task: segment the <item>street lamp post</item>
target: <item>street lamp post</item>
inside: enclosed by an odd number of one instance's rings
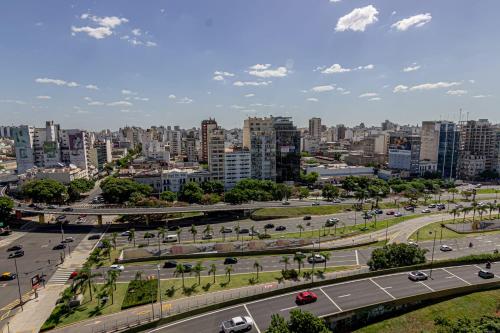
[[[386,227],[385,238],[386,238],[385,242],[387,245],[388,241],[388,223],[389,219],[386,219]]]
[[[23,309],[23,304],[21,292],[20,283],[20,277],[18,271],[17,260],[18,259],[14,258],[15,267],[16,271],[17,282],[18,288],[19,301],[22,311]]]
[[[436,231],[434,231],[434,235],[433,246],[431,260],[430,273],[429,275],[432,280],[432,274],[433,264],[435,248],[436,237],[437,235]],[[429,231],[429,234],[432,234],[433,231]]]
[[[158,289],[159,293],[160,311],[160,320],[163,316],[162,303],[162,294],[161,290],[160,275],[160,266],[158,263],[157,267],[157,271]]]
[[[62,220],[60,225],[61,229],[60,227],[61,234],[61,242],[64,241],[64,234]]]

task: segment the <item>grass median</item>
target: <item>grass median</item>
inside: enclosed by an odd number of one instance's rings
[[[419,309],[412,311],[402,315],[369,325],[355,331],[357,333],[374,333],[378,332],[395,333],[404,332],[409,333],[432,332],[440,332],[439,327],[434,324],[435,319],[442,318],[454,321],[459,318],[476,319],[486,315],[494,316],[498,316],[498,310],[500,303],[500,289],[490,291],[478,292],[441,302]]]

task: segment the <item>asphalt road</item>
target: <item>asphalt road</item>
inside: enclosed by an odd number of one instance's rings
[[[235,316],[251,316],[256,323],[250,332],[264,332],[271,323],[271,314],[279,314],[288,319],[291,310],[297,308],[310,312],[317,316],[324,316],[354,310],[361,307],[410,296],[475,284],[479,284],[494,281],[500,282],[500,276],[496,275],[494,279],[486,280],[476,276],[480,266],[471,265],[464,266],[433,269],[432,278],[422,282],[412,282],[407,277],[407,272],[339,283],[311,290],[319,296],[317,302],[305,305],[297,306],[294,301],[296,293],[292,293],[273,297],[223,309],[172,323],[156,329],[145,331],[150,332],[174,333],[194,332],[201,333],[218,332],[220,323]],[[492,265],[492,272],[499,272],[500,264],[496,263]]]

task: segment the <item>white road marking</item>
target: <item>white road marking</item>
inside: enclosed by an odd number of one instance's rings
[[[250,317],[251,317],[254,324],[254,327],[258,333],[261,333],[260,329],[258,327],[256,322],[248,309],[246,304],[243,304],[244,307]]]
[[[388,287],[384,288],[382,287],[376,282],[371,278],[368,279],[373,283],[388,295],[393,299],[396,299],[396,297],[395,297],[386,290],[386,288],[390,288]]]
[[[427,288],[432,292],[434,292],[436,291],[422,281],[420,281],[418,282]]]
[[[352,294],[347,294],[343,295],[337,297],[340,298],[348,297]]]
[[[452,273],[446,269],[444,268],[440,268],[449,274],[455,277],[469,285],[470,285],[472,284],[462,278]]]
[[[285,311],[293,309],[299,307],[297,306],[293,306],[288,308],[282,309],[279,311]]]
[[[359,263],[358,250],[355,250],[356,264],[357,265],[359,265]]]
[[[322,288],[319,288],[319,289],[330,301],[330,302],[338,308],[338,310],[342,312],[343,311],[333,300]]]

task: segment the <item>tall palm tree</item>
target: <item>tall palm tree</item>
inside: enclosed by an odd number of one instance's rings
[[[225,268],[225,273],[227,277],[228,275],[228,282],[232,281],[231,280],[231,273],[233,270],[233,269],[232,265],[227,266]]]
[[[251,226],[250,228],[251,234],[251,239],[253,240],[255,233],[256,233],[255,226]]]
[[[365,201],[369,196],[369,195],[368,191],[364,190],[359,190],[354,193],[355,200],[356,199],[360,202],[361,206],[362,207]]]
[[[474,225],[475,219],[475,215],[478,208],[478,205],[474,200],[471,204],[471,208],[473,212],[473,217],[472,222]]]
[[[285,271],[287,271],[287,267],[290,262],[290,257],[288,256],[282,256],[282,259],[281,257],[280,262],[285,264]]]
[[[93,298],[93,296],[92,292],[95,288],[92,282],[92,279],[99,276],[103,275],[99,273],[93,273],[90,265],[89,264],[85,264],[74,279],[74,284],[75,290],[80,290],[80,291],[83,295],[88,288],[89,291],[91,301]]]
[[[454,202],[455,195],[459,192],[458,189],[454,188],[451,188],[447,191],[450,193],[452,193],[452,201]]]
[[[193,237],[193,241],[195,244],[196,240],[196,236],[198,232],[194,224],[193,224],[190,229],[191,230],[189,230]]]
[[[186,273],[186,269],[184,265],[179,263],[176,267],[174,272],[174,276],[178,276],[181,275],[182,280],[182,284],[183,290],[185,287],[184,274]]]
[[[120,271],[110,270],[107,274],[106,278],[106,282],[104,286],[107,290],[109,292],[107,293],[111,295],[112,304],[114,304],[114,292],[116,289],[116,282]]]
[[[492,213],[496,208],[496,207],[495,203],[494,203],[488,202],[490,203],[487,203],[486,207],[488,208],[489,214],[489,219],[492,219]]]
[[[327,251],[319,253],[325,258],[324,265],[324,269],[326,272],[327,262],[329,259],[330,261],[330,256],[331,256],[330,252],[326,252]]]
[[[118,234],[117,232],[113,232],[111,235],[111,240],[113,247],[114,250],[116,250],[117,242],[116,243]]]
[[[165,232],[165,228],[163,227],[159,227],[157,230],[158,248],[159,255],[161,252],[161,247],[160,236],[162,241],[163,239],[164,241]]]
[[[177,226],[176,233],[179,245],[181,241],[181,237],[180,236],[182,232],[182,228],[178,227]]]
[[[204,236],[205,235],[208,235],[213,233],[213,226],[212,228],[211,224],[207,224],[203,231]]]
[[[480,225],[483,218],[483,215],[486,211],[487,213],[488,207],[486,206],[481,206],[477,205],[479,206],[476,208],[477,211],[480,216],[478,223],[475,225],[473,224],[474,229],[477,229],[477,226]]]
[[[234,230],[236,234],[237,240],[237,241],[239,240],[240,232],[240,228],[239,223],[235,228],[234,226]]]
[[[497,213],[497,219],[500,219],[500,203],[496,205]]]
[[[215,264],[212,263],[210,266],[210,268],[208,272],[209,276],[211,274],[213,274],[213,282],[215,285],[216,275],[216,268],[217,268]]]
[[[225,227],[223,226],[221,226],[220,230],[219,228],[219,232],[222,236],[223,240],[224,243],[225,241],[225,235],[226,235],[224,231],[225,231]]]
[[[202,284],[201,283],[201,272],[205,270],[207,268],[203,266],[201,260],[200,262],[196,262],[198,263],[192,268],[192,270],[198,278],[198,285]]]
[[[108,256],[109,259],[111,255],[111,243],[109,239],[107,238],[105,238],[101,240],[101,249],[102,253],[104,256]]]
[[[468,214],[471,210],[472,212],[472,208],[470,207],[463,207],[461,210],[461,211],[464,215],[463,214],[463,219],[462,223],[465,223],[467,213]]]
[[[304,257],[301,255],[297,255],[297,254],[293,257],[293,261],[297,262],[298,268],[298,273],[300,274],[302,263],[303,265]]]
[[[454,215],[453,216],[453,223],[455,223],[456,216],[460,214],[460,209],[457,207],[453,208],[450,212],[450,214]]]
[[[301,234],[304,229],[303,225],[302,224],[298,224],[297,227],[299,230],[299,239],[301,236]]]
[[[135,248],[136,244],[136,239],[135,228],[134,230],[133,228],[129,230],[128,241],[129,243],[133,241],[133,245]]]
[[[256,279],[259,280],[259,270],[262,270],[262,265],[257,261],[255,261],[253,265],[253,266],[256,270]]]

